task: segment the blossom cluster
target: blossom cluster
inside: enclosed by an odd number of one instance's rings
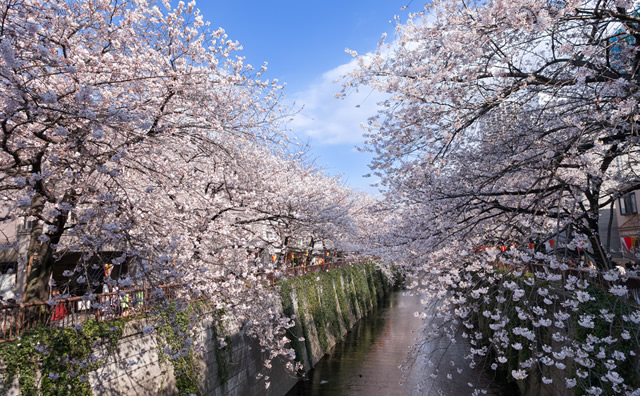
[[[500,260],[502,254],[497,257],[481,252],[461,256],[455,266],[442,265],[437,274],[429,275],[427,284],[418,289],[435,299],[445,289],[448,293],[446,297],[440,299],[441,307],[428,318],[436,324],[433,335],[445,335],[456,341],[461,336],[470,346],[467,358],[471,366],[485,365],[496,371],[505,373],[514,380],[525,381],[530,377],[550,386],[555,382],[565,389],[577,388],[588,394],[632,394],[640,385],[638,374],[638,357],[640,346],[636,341],[640,335],[640,312],[635,301],[609,293],[607,288],[625,283],[622,279],[615,282],[592,276],[589,271],[580,268],[552,269],[548,264],[557,257],[549,256],[527,263],[521,262],[506,266]]]

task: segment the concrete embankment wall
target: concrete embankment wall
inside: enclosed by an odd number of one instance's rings
[[[299,379],[296,375],[286,371],[282,360],[275,358],[270,369],[266,369],[258,341],[245,335],[239,325],[227,322],[221,325],[214,314],[204,314],[194,331],[196,345],[203,345],[203,352],[173,358],[166,351],[167,344],[179,349],[185,338],[165,329],[176,327],[176,322],[151,334],[144,334],[143,329],[146,323],[144,319],[132,320],[124,324],[118,339],[96,344],[91,354],[103,358],[99,369],[90,372],[88,379],[94,395],[162,395],[192,394],[211,395],[284,395]],[[288,336],[299,360],[307,371],[342,338],[346,332],[390,291],[389,281],[371,265],[367,264],[339,269],[324,273],[315,273],[280,281],[278,285],[282,299],[282,309],[287,316],[295,315],[296,326],[290,329]],[[21,373],[20,367],[11,381],[0,381],[0,394],[16,395],[32,393],[20,391]],[[36,384],[49,375],[45,372],[36,376]],[[7,380],[7,371],[0,368],[0,375]],[[69,394],[79,394],[70,386]],[[267,380],[271,385],[265,387]]]

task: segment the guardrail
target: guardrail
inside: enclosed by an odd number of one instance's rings
[[[108,321],[148,313],[155,300],[151,297],[156,295],[171,299],[175,298],[184,283],[159,286],[155,288],[150,287],[129,289],[105,293],[95,294],[89,299],[84,296],[56,300],[51,303],[45,302],[0,305],[0,343],[15,340],[25,332],[38,326],[51,327],[71,327],[79,325],[90,319],[101,321]]]
[[[364,262],[366,260],[358,259],[341,259],[317,265],[305,266],[289,267],[284,272],[285,276],[300,276],[309,273],[326,271],[334,269],[341,268]]]
[[[350,258],[346,259],[342,258],[337,260],[321,264],[307,266],[303,265],[287,268],[283,271],[278,273],[277,272],[265,273],[266,278],[272,285],[282,278],[294,276],[301,276],[310,273],[326,271],[362,263],[366,262],[366,259],[360,259]]]

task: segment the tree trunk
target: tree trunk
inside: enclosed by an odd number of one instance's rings
[[[56,216],[53,222],[54,228],[45,234],[43,228],[43,223],[37,218],[42,217],[45,205],[45,198],[38,194],[34,194],[31,207],[31,214],[35,216],[30,233],[29,247],[27,252],[29,265],[23,298],[22,302],[30,302],[47,301],[49,298],[50,287],[49,282],[52,273],[55,260],[54,253],[52,246],[57,246],[65,230],[65,226],[69,216],[69,211],[65,210],[59,210],[60,213]],[[77,196],[74,190],[72,189],[65,193],[62,202],[71,204],[75,202]],[[46,235],[46,240],[42,241],[40,239],[41,235]]]
[[[50,242],[42,243],[39,239],[43,232],[43,226],[37,217],[32,222],[27,253],[28,267],[23,302],[31,302],[44,301],[48,300],[49,294],[49,281],[52,271],[52,256],[50,250]],[[31,209],[32,214],[39,215],[43,212],[45,203],[44,198],[38,194],[35,194],[32,200]]]
[[[313,250],[315,242],[315,241],[312,235],[309,249],[309,253],[307,253],[305,265],[307,266],[311,265],[313,258]]]

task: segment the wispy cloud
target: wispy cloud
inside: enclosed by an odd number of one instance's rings
[[[364,143],[362,124],[366,124],[368,118],[376,114],[378,108],[377,103],[385,99],[386,95],[368,88],[364,88],[358,92],[353,92],[344,98],[336,99],[335,95],[342,89],[341,78],[357,66],[356,60],[351,61],[324,73],[317,81],[309,85],[305,90],[293,93],[290,98],[298,108],[303,106],[302,110],[297,114],[289,124],[289,127],[296,136],[311,138],[314,145],[352,144],[356,145]]]

